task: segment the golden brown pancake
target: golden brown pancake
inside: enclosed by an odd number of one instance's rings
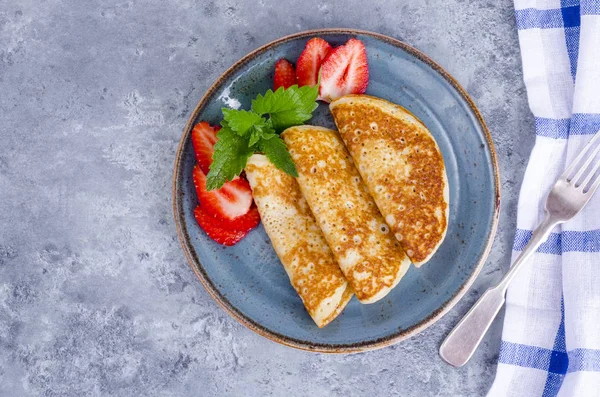
[[[361,303],[372,303],[382,298],[397,284],[408,269],[410,262],[393,236],[376,206],[353,163],[337,132],[325,128],[312,126],[289,127],[282,135],[299,172],[298,183],[340,267]]]
[[[364,95],[349,95],[332,102],[330,108],[341,136],[371,194],[387,223],[409,257],[415,265],[419,266],[428,261],[438,248],[443,240],[447,230],[449,199],[447,178],[443,158],[436,142],[424,124],[408,111],[402,107],[381,99]]]
[[[318,225],[300,191],[298,184],[294,178],[276,168],[264,155],[256,154],[250,157],[245,170],[253,192],[254,199],[260,213],[263,225],[290,279],[292,285],[299,295],[311,317],[319,327],[323,327],[338,316],[354,294],[352,290],[336,262],[329,248]]]

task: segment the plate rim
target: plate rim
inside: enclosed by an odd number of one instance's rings
[[[397,343],[417,334],[437,321],[453,308],[470,288],[480,272],[489,254],[495,238],[499,220],[501,191],[497,153],[489,130],[480,112],[469,95],[459,83],[441,66],[417,49],[400,40],[381,34],[369,31],[349,28],[325,28],[304,31],[285,36],[267,43],[252,51],[236,62],[220,75],[204,94],[192,112],[185,126],[176,152],[173,176],[172,193],[174,219],[178,236],[188,263],[199,280],[212,298],[229,314],[247,328],[272,341],[301,350],[325,353],[352,353],[378,349]],[[207,105],[209,97],[218,89],[222,82],[255,57],[269,50],[275,46],[289,41],[327,34],[363,35],[378,39],[401,49],[425,63],[444,78],[466,102],[483,132],[488,145],[493,172],[495,196],[494,201],[494,211],[488,239],[473,271],[454,294],[439,308],[413,327],[396,331],[385,337],[356,343],[340,344],[330,344],[306,341],[290,337],[270,330],[248,317],[232,304],[220,293],[206,273],[190,244],[190,237],[185,226],[182,201],[183,195],[178,193],[181,189],[183,148],[189,137],[198,113]]]

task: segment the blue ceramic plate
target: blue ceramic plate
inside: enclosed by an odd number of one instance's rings
[[[500,194],[497,162],[492,140],[481,116],[472,101],[456,81],[438,65],[417,50],[395,39],[368,32],[340,29],[304,32],[283,38],[262,47],[243,58],[224,73],[203,97],[191,116],[182,137],[175,164],[173,193],[175,221],[184,250],[192,268],[213,298],[227,311],[245,326],[270,339],[296,348],[326,352],[353,352],[382,347],[402,340],[417,333],[437,320],[454,305],[467,290],[482,267],[492,243],[497,224]],[[446,164],[450,188],[450,216],[447,236],[434,257],[419,270],[412,267],[396,288],[382,300],[374,304],[364,305],[353,299],[338,318],[322,330],[317,328],[303,307],[273,249],[261,225],[234,247],[223,247],[211,240],[198,226],[193,215],[197,200],[192,180],[194,158],[190,135],[193,125],[203,119],[214,125],[221,121],[221,107],[240,105],[249,109],[251,99],[271,88],[275,62],[280,58],[297,59],[308,39],[316,36],[324,38],[334,46],[342,44],[352,36],[362,40],[367,50],[370,72],[370,78],[367,94],[383,98],[407,108],[425,123],[439,144]],[[321,104],[310,124],[335,127],[327,105]]]

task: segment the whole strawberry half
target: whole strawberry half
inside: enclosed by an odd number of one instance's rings
[[[304,85],[314,86],[318,84],[319,71],[324,60],[332,49],[331,45],[326,41],[320,38],[312,38],[307,42],[305,47],[298,59],[296,65],[296,73],[297,81],[299,86],[306,86]]]
[[[363,43],[359,40],[352,38],[343,45],[333,49],[322,63],[320,71],[320,78],[319,99],[329,102],[348,94],[361,94],[365,92],[368,84],[369,74],[366,50]]]
[[[275,65],[274,84],[274,91],[281,87],[287,88],[293,85],[297,84],[296,79],[296,73],[293,65],[288,61],[284,59],[279,59]]]
[[[194,126],[192,133],[192,141],[197,163],[202,171],[206,174],[209,172],[209,167],[212,162],[212,157],[214,150],[214,146],[217,140],[216,134],[219,128],[210,126],[208,122],[203,121]]]
[[[195,166],[193,172],[193,179],[199,202],[204,211],[224,221],[233,221],[249,212],[252,202],[252,192],[249,183],[245,179],[238,177],[231,181],[227,182],[219,189],[208,191],[206,189],[206,175],[199,166]]]

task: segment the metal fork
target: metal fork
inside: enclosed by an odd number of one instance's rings
[[[514,278],[527,260],[547,238],[555,226],[569,220],[582,210],[600,185],[600,175],[596,175],[600,169],[600,161],[594,161],[600,150],[600,145],[596,145],[600,139],[600,133],[597,133],[588,143],[568,168],[559,178],[546,198],[544,218],[540,225],[535,229],[529,242],[514,263],[508,272],[497,285],[488,289],[449,334],[440,347],[440,356],[448,363],[457,367],[464,365],[471,357],[494,319],[505,302],[505,295],[508,285]]]

